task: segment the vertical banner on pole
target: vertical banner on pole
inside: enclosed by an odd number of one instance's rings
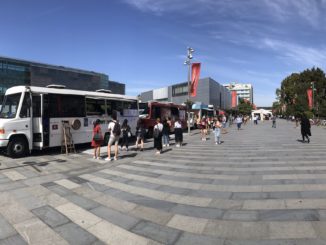
[[[235,108],[237,105],[237,91],[233,90],[234,91],[231,91],[232,106],[232,108]]]
[[[200,74],[200,71],[201,63],[192,63],[191,81],[190,91],[190,95],[191,97],[195,97],[197,92],[197,88]]]
[[[312,88],[308,88],[307,91],[308,103],[309,109],[312,109],[313,108],[313,104],[312,93],[312,91],[313,93]]]

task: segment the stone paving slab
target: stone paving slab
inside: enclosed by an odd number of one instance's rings
[[[294,128],[293,124],[278,119],[277,129],[271,129],[271,122],[263,122],[256,126],[250,123],[239,131],[233,127],[228,129],[229,134],[222,134],[223,145],[214,145],[212,139],[202,142],[197,131],[190,136],[184,134],[184,140],[187,144],[180,148],[171,147],[164,149],[163,155],[155,156],[154,150],[121,152],[121,157],[118,161],[108,162],[92,159],[90,150],[80,154],[62,155],[56,152],[49,155],[38,153],[27,158],[13,160],[0,155],[0,244],[172,244],[223,244],[270,245],[275,244],[302,245],[310,244],[315,245],[326,244],[326,174],[325,129],[318,127],[312,127],[311,144],[303,144],[297,141],[300,137],[300,130]],[[152,147],[152,141],[148,141],[145,147]]]

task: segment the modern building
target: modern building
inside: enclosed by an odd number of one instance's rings
[[[223,86],[225,87],[231,91],[236,91],[237,93],[237,97],[240,98],[246,99],[250,101],[252,103],[254,103],[253,94],[253,86],[250,84],[244,84],[238,83],[232,82],[234,83],[231,83]]]
[[[231,98],[230,91],[210,77],[199,80],[197,89],[197,93],[195,97],[190,97],[190,100],[194,102],[201,102],[207,105],[213,105],[217,109],[231,109]],[[175,84],[167,87],[152,90],[144,92],[140,94],[140,98],[141,102],[155,101],[172,102],[178,104],[185,103],[188,99],[188,82]]]
[[[0,57],[0,103],[4,94],[7,89],[13,86],[22,85],[39,86],[43,87],[52,84],[57,84],[64,85],[68,88],[73,89],[92,91],[99,89],[106,89],[110,90],[114,93],[125,94],[125,84],[109,81],[108,75],[91,71],[52,65],[41,63],[5,57]]]

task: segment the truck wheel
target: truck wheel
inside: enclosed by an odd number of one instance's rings
[[[9,142],[9,143],[7,147],[7,155],[13,158],[20,158],[26,156],[28,153],[28,146],[26,140],[22,137],[13,137]]]

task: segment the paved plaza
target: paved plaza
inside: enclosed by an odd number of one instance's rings
[[[38,244],[42,245],[51,244],[182,244],[187,245],[196,244],[233,245],[237,244],[256,245],[286,244],[291,245],[326,245],[326,128],[312,126],[311,144],[301,142],[300,129],[295,127],[294,123],[278,119],[276,129],[271,127],[271,121],[261,122],[257,125],[250,123],[238,131],[235,125],[228,129],[229,133],[222,135],[222,145],[214,145],[212,133],[209,140],[201,142],[199,132],[195,130],[190,137],[185,136],[185,145],[179,149],[173,145],[165,150],[164,154],[156,155],[154,149],[147,149],[143,152],[135,151],[122,152],[121,157],[118,161],[108,162],[101,160],[95,160],[86,152],[66,156],[55,151],[37,152],[30,157],[14,160],[0,155],[0,244]],[[152,148],[152,142],[145,147]]]

